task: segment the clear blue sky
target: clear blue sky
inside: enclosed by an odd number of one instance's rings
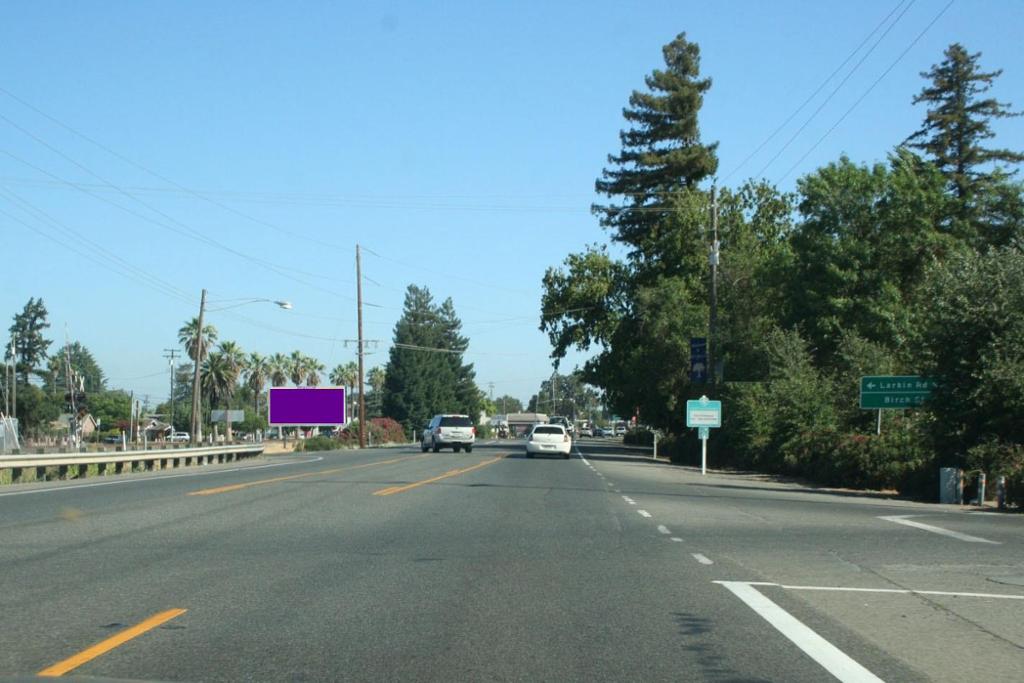
[[[609,153],[617,152],[622,107],[650,70],[662,66],[660,48],[681,31],[702,47],[702,72],[714,80],[700,117],[704,139],[720,141],[720,177],[730,186],[758,173],[871,47],[873,39],[775,139],[737,171],[733,170],[814,91],[895,7],[901,17],[808,126],[762,175],[788,189],[803,174],[846,153],[859,163],[880,160],[919,124],[924,112],[910,103],[923,84],[920,76],[954,40],[983,53],[982,66],[1005,69],[994,94],[1024,108],[1023,2],[955,2],[833,133],[799,161],[944,8],[946,0],[834,2],[673,2],[29,2],[7,3],[0,32],[0,86],[50,118],[0,92],[0,229],[4,256],[0,279],[0,315],[6,322],[32,295],[46,300],[57,350],[66,335],[90,347],[113,384],[162,401],[169,391],[162,348],[176,346],[176,330],[197,312],[201,287],[215,299],[261,297],[293,301],[292,312],[258,304],[209,314],[221,337],[265,354],[299,349],[329,366],[354,359],[354,349],[332,340],[355,337],[354,244],[373,251],[364,255],[366,337],[383,341],[368,363],[382,365],[407,283],[427,285],[438,300],[451,296],[464,322],[480,386],[527,399],[551,371],[550,346],[537,326],[544,269],[605,236],[589,212],[595,181]],[[997,144],[1024,150],[1024,120],[1001,121]],[[60,124],[82,132],[122,158],[77,137]]]

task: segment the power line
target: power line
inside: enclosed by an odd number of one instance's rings
[[[817,88],[755,149],[735,167],[722,179],[724,184],[749,162],[755,156],[805,108],[862,48],[870,39],[892,16],[906,0],[899,0],[896,5],[846,57],[829,76],[825,78]]]
[[[813,120],[832,99],[879,45],[907,12],[916,0],[911,0],[900,13],[889,25],[882,34],[840,82],[811,115],[787,141],[779,151],[757,172],[756,177],[762,177],[767,169],[785,152]]]
[[[956,1],[950,0],[888,67],[839,118],[786,172],[779,180],[777,184],[781,183],[833,132],[873,90],[898,64],[903,58],[908,53]]]

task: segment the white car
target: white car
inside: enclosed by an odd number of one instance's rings
[[[530,458],[539,453],[548,453],[560,455],[569,460],[572,446],[572,439],[563,425],[550,424],[534,425],[527,438],[526,447],[526,457]]]
[[[421,449],[423,453],[432,450],[435,454],[442,448],[451,447],[455,453],[463,449],[468,453],[472,451],[475,440],[476,429],[469,415],[443,414],[435,416],[422,432],[421,437]]]
[[[168,438],[168,442],[175,443],[186,443],[190,442],[190,434],[186,432],[173,432]]]

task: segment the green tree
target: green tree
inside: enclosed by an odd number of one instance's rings
[[[452,300],[448,297],[437,310],[439,323],[441,327],[441,347],[450,352],[442,355],[449,362],[454,378],[455,408],[460,413],[469,415],[475,423],[478,419],[482,406],[482,394],[475,381],[475,371],[472,363],[463,363],[463,355],[468,348],[469,340],[461,334],[462,324],[456,313]]]
[[[305,378],[308,366],[305,355],[295,349],[288,358],[288,375],[294,386],[298,387],[302,386]]]
[[[15,415],[19,422],[19,432],[30,437],[38,437],[49,432],[51,422],[59,417],[64,406],[62,396],[56,399],[46,394],[42,389],[31,384],[27,384],[18,386],[17,401]]]
[[[245,364],[246,385],[253,394],[254,406],[254,415],[259,416],[259,399],[270,376],[271,372],[271,361],[257,352],[251,352]]]
[[[288,357],[281,353],[276,353],[269,357],[269,381],[273,387],[280,387],[287,384],[290,371],[290,362]]]
[[[36,373],[46,359],[47,349],[52,342],[44,338],[43,331],[51,326],[47,320],[48,312],[42,299],[29,298],[21,313],[15,314],[13,323],[9,330],[14,341],[14,354],[13,359],[16,372],[21,374],[21,384],[28,385],[31,374]],[[5,349],[5,359],[12,360],[11,349],[9,344]]]
[[[961,220],[968,220],[977,215],[979,199],[994,183],[992,163],[1017,164],[1024,160],[1024,154],[1007,149],[984,147],[984,141],[995,136],[991,126],[992,120],[1021,115],[1010,110],[1010,105],[986,95],[1003,70],[983,71],[979,62],[982,53],[970,54],[960,43],[953,43],[944,52],[945,60],[920,75],[930,81],[913,100],[914,104],[925,103],[927,111],[922,127],[907,139],[910,146],[925,152],[947,179],[950,188],[958,200],[958,215]]]
[[[67,384],[66,369],[68,356],[74,377],[79,380],[86,393],[90,394],[103,391],[105,387],[105,380],[104,375],[91,353],[85,346],[77,341],[63,347],[50,357],[45,380],[46,389],[53,395],[63,395],[66,390]]]
[[[497,412],[504,415],[523,412],[524,407],[521,400],[506,394],[495,398],[493,403]]]
[[[305,364],[305,376],[306,386],[313,387],[319,386],[321,379],[321,374],[325,371],[325,366],[315,358],[306,356],[304,360]]]
[[[346,416],[352,416],[356,413],[352,409],[356,400],[354,392],[354,388],[358,381],[358,364],[352,360],[347,363],[337,365],[331,371],[329,377],[330,382],[337,386],[342,386],[346,388],[346,399],[348,403],[346,407]]]
[[[220,351],[209,353],[201,368],[200,387],[203,395],[211,409],[218,405],[225,409],[229,409],[231,399],[237,390],[238,370],[230,358]],[[228,423],[227,438],[231,437],[230,423]]]
[[[401,423],[406,431],[422,428],[435,413],[457,411],[456,378],[452,362],[443,346],[445,334],[438,310],[427,288],[410,285],[406,292],[402,315],[395,326],[392,346],[390,350],[383,395],[384,413]]]
[[[131,416],[131,399],[128,393],[122,390],[111,390],[88,396],[88,409],[91,414],[100,424],[101,429],[113,428],[120,421],[129,421]]]
[[[199,363],[209,354],[209,350],[217,341],[217,329],[212,325],[204,325],[201,339],[198,333],[198,318],[194,317],[178,330],[178,341],[185,349],[188,356],[195,363],[197,359],[197,347],[201,350]]]
[[[919,360],[922,372],[935,376],[940,381],[928,410],[936,416],[933,426],[938,448],[947,464],[963,466],[964,455],[972,448],[987,441],[1024,445],[1024,253],[1010,248],[982,253],[968,252],[934,266],[921,290],[921,331],[916,346],[922,350]]]
[[[718,164],[716,153],[717,144],[703,144],[700,139],[698,116],[705,92],[712,86],[710,79],[700,78],[699,47],[681,34],[663,48],[665,70],[655,69],[645,80],[647,91],[633,91],[623,115],[631,127],[620,132],[622,148],[619,154],[609,156],[610,166],[595,183],[596,191],[609,197],[620,196],[623,203],[616,205],[593,205],[593,211],[600,216],[602,225],[614,231],[614,239],[632,246],[636,254],[649,255],[653,243],[657,242],[664,219],[675,211],[669,200],[675,192],[696,186],[701,180],[714,175]]]

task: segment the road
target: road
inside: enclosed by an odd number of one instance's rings
[[[864,495],[822,492],[751,475],[708,473],[658,463],[611,440],[579,440],[572,459],[526,458],[516,442],[481,442],[472,453],[421,453],[414,447],[280,456],[248,464],[0,488],[0,677],[36,674],[167,681],[504,680],[919,681],[972,679],[1019,680],[1024,662],[1024,520],[1020,515],[985,515]]]

